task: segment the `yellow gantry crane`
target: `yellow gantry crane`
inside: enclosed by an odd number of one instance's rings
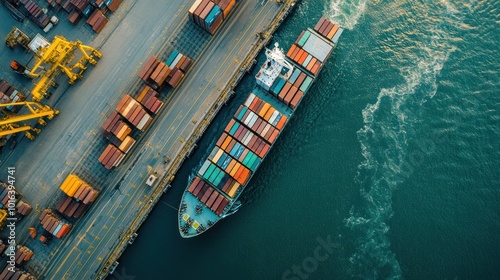
[[[51,109],[49,106],[45,105],[45,106],[35,102],[16,102],[12,103],[0,104],[0,108],[5,116],[0,120],[0,138],[8,135],[17,133],[21,132],[25,132],[25,135],[31,140],[36,139],[34,134],[38,134],[42,131],[39,128],[33,127],[24,122],[28,121],[37,119],[37,124],[44,126],[48,123],[44,119],[44,117],[49,120],[53,119],[53,117],[59,114],[59,111]],[[28,109],[29,113],[20,115],[17,115],[12,113],[8,113],[8,110],[2,110],[8,106],[22,106]]]
[[[87,68],[86,63],[94,65],[98,64],[95,58],[101,58],[102,54],[94,48],[84,45],[78,40],[73,42],[67,40],[61,36],[56,36],[51,43],[39,48],[35,55],[36,62],[32,69],[30,69],[14,60],[10,66],[16,72],[34,80],[35,85],[31,93],[33,102],[19,102],[0,104],[0,109],[3,115],[0,119],[0,140],[6,136],[15,134],[20,132],[24,132],[28,139],[34,140],[36,135],[40,133],[40,129],[35,127],[36,123],[32,122],[34,126],[29,125],[27,121],[37,120],[37,124],[43,126],[47,124],[45,119],[50,120],[60,112],[40,103],[41,99],[50,97],[49,88],[59,86],[55,80],[59,74],[64,73],[69,79],[69,84],[73,84],[78,79],[83,78],[83,73]],[[6,107],[21,106],[28,109],[28,113],[21,115],[14,114]]]
[[[32,91],[32,100],[38,102],[45,98],[51,97],[48,89],[52,86],[57,86],[55,79],[60,73],[64,73],[69,79],[69,84],[73,84],[78,79],[83,78],[83,72],[88,68],[84,65],[88,62],[93,65],[97,64],[96,58],[101,58],[102,54],[92,47],[84,45],[78,40],[74,42],[68,41],[63,36],[56,36],[51,44],[41,48],[35,54],[36,63],[32,69],[30,69],[16,61],[11,61],[11,67],[18,73],[32,79],[38,79]],[[78,50],[81,56],[75,60]]]

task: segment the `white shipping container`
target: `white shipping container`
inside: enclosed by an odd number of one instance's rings
[[[256,96],[252,93],[253,94],[249,94],[251,95],[249,96],[244,104],[247,107],[249,107],[253,101]]]
[[[316,35],[312,32],[311,35],[308,39],[306,43],[304,44],[303,49],[316,58],[321,62],[325,62],[324,61],[330,53],[332,51],[333,47],[321,38]]]

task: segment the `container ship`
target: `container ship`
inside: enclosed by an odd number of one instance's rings
[[[204,232],[218,221],[236,211],[240,204],[237,200],[274,144],[305,95],[311,87],[336,45],[343,29],[322,17],[313,29],[304,30],[290,47],[286,53],[275,42],[274,49],[265,49],[266,59],[256,76],[256,85],[244,103],[240,105],[233,117],[229,122],[206,158],[191,178],[181,200],[178,215],[179,233],[185,238],[196,236]]]

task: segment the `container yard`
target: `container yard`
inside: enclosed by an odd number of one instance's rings
[[[68,19],[81,18],[85,20],[61,21],[53,25],[51,32],[73,28],[84,38],[89,38],[81,44],[92,46],[91,54],[102,53],[104,58],[96,67],[74,80],[74,87],[66,86],[72,75],[60,76],[56,79],[61,86],[54,89],[49,100],[42,89],[34,91],[23,75],[15,75],[5,69],[5,77],[30,99],[36,96],[42,105],[61,110],[66,115],[51,122],[32,144],[22,137],[12,137],[6,141],[16,140],[18,148],[8,152],[2,159],[3,166],[24,166],[18,175],[17,189],[24,192],[23,200],[35,206],[17,226],[17,238],[36,253],[32,258],[6,277],[42,277],[46,279],[102,279],[116,268],[117,260],[164,191],[178,169],[214,116],[231,95],[239,80],[254,63],[254,58],[269,41],[272,34],[293,8],[295,1],[288,1],[283,4],[269,3],[255,10],[256,1],[210,1],[214,5],[208,13],[208,25],[200,27],[190,16],[190,7],[198,1],[170,3],[172,7],[151,9],[152,5],[165,5],[159,2],[125,1],[114,13],[122,15],[119,20],[104,7],[111,1],[98,1],[90,3],[86,1],[46,1],[53,7],[62,9],[48,9],[47,16],[68,14]],[[226,180],[226,191],[235,195],[238,191],[237,185],[248,180],[250,169],[258,160],[257,155],[249,150],[234,173],[233,184],[214,171],[219,165],[213,164],[209,179],[214,180]],[[198,194],[215,211],[222,211],[230,201],[224,195],[200,185]],[[131,21],[146,10],[155,13],[159,20],[146,23],[156,36],[145,38],[142,29],[118,23]],[[144,43],[133,47],[128,56],[131,61],[124,65],[121,55],[115,51],[124,41],[117,35],[132,32]],[[34,69],[35,59],[18,52],[16,47],[14,54],[1,50],[0,59],[7,61],[15,59],[29,71]],[[101,12],[110,20],[97,36],[94,29]],[[154,173],[159,182],[149,188],[145,182]],[[21,203],[19,208],[26,212],[26,205]],[[31,38],[36,37],[30,32],[24,32]],[[12,30],[12,25],[7,28],[6,35]],[[71,38],[60,43],[79,40]],[[36,1],[41,8],[44,1]],[[66,67],[80,66],[66,63]],[[59,34],[69,36],[71,32]]]
[[[343,30],[325,18],[321,18],[317,24],[314,30],[309,29],[302,32],[285,54],[277,42],[272,50],[266,49],[266,60],[256,75],[256,87],[246,100],[237,110],[213,148],[207,158],[196,172],[195,177],[187,187],[180,204],[178,218],[179,230],[182,237],[192,237],[201,234],[230,212],[237,199],[270,150],[304,96],[308,91],[337,42]]]

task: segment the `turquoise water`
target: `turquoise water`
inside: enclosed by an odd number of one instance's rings
[[[253,86],[253,78],[249,77],[241,84],[233,101],[223,109],[200,143],[198,149],[182,168],[168,194],[164,196],[140,231],[135,243],[126,250],[112,279],[250,279],[500,279],[500,175],[500,131],[499,90],[500,1],[360,1],[304,0],[275,36],[282,46],[289,46],[306,26],[312,27],[322,15],[346,28],[334,53],[317,81],[243,195],[240,210],[200,236],[192,239],[180,239],[177,228],[177,208],[189,176]]]

